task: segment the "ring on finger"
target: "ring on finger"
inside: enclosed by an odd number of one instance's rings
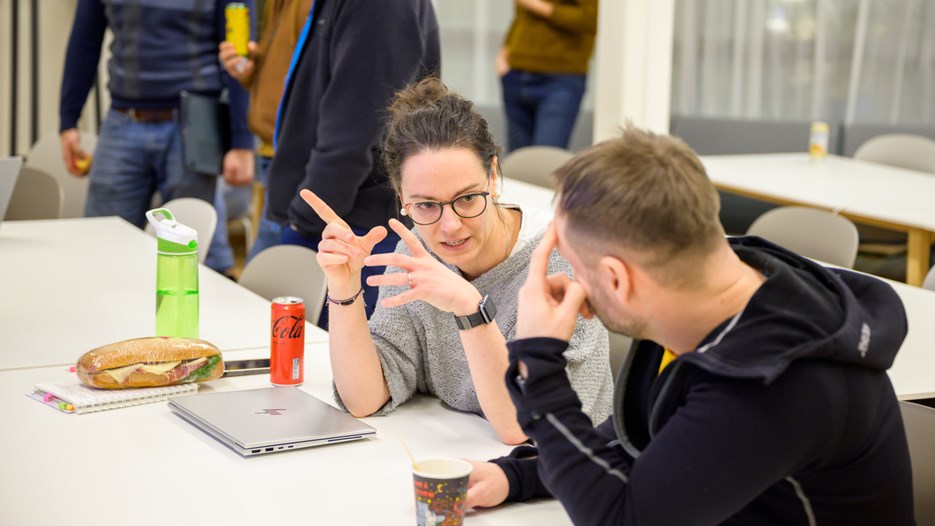
[[[411,274],[407,272],[407,279],[408,287],[411,288],[412,288],[412,283]]]

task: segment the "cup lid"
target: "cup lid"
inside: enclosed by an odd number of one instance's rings
[[[159,251],[180,254],[197,252],[197,231],[190,227],[177,222],[173,214],[167,208],[158,208],[147,212],[146,217],[155,230],[158,240]]]

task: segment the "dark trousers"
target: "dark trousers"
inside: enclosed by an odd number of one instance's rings
[[[567,148],[585,89],[586,75],[548,74],[534,73],[517,70],[511,70],[501,78],[508,129],[508,144],[511,151],[523,147],[533,145],[547,145],[562,148]]]

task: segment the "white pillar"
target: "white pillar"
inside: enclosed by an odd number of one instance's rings
[[[674,0],[617,0],[600,2],[596,50],[595,84],[594,143],[619,135],[618,129],[628,123],[660,133],[667,133],[669,125],[674,13]]]

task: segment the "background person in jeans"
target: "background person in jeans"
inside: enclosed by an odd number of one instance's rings
[[[545,145],[567,148],[585,89],[586,76],[596,34],[598,1],[594,0],[515,0],[515,17],[496,60],[496,72],[501,78],[508,129],[508,143],[510,151],[530,145]]]
[[[179,197],[195,197],[213,203],[217,178],[187,171],[182,160],[181,130],[178,119],[179,96],[182,90],[217,96],[225,88],[229,89],[231,150],[223,158],[223,176],[233,186],[252,183],[254,167],[252,151],[253,138],[246,126],[247,93],[225,74],[217,58],[216,50],[225,33],[224,9],[228,1],[175,0],[170,7],[154,2],[116,2],[112,0],[79,0],[66,54],[60,102],[60,136],[65,165],[73,175],[84,175],[75,162],[88,155],[80,147],[76,124],[95,78],[105,32],[109,27],[114,35],[108,67],[111,108],[102,124],[92,165],[85,216],[116,215],[139,227],[143,226],[155,192],[159,191],[164,202]],[[214,264],[213,269],[224,272],[233,261]]]

